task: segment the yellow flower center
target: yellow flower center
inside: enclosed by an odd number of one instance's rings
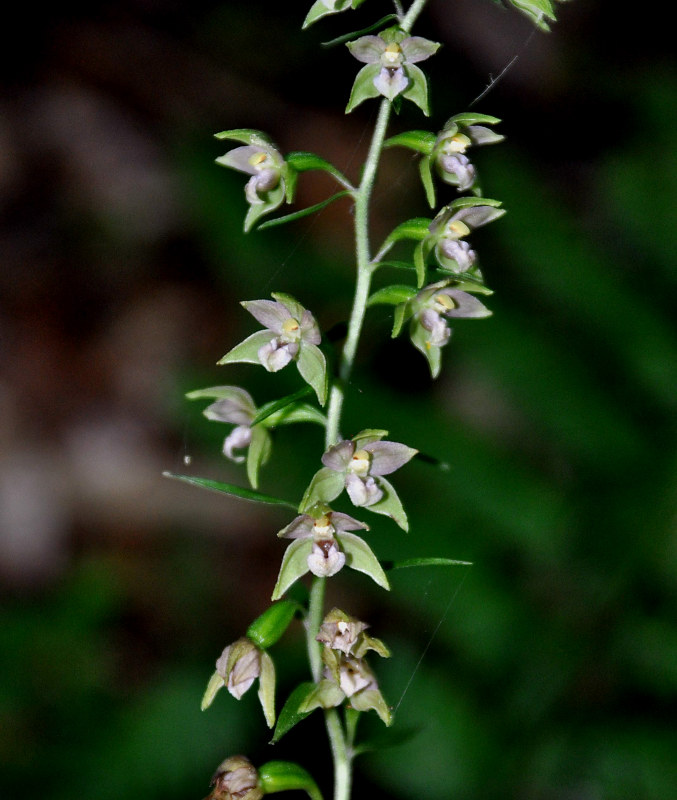
[[[466,150],[472,143],[471,139],[465,135],[459,133],[450,138],[446,141],[443,149],[447,153],[465,153]]]
[[[290,317],[283,322],[282,327],[283,332],[288,336],[292,336],[297,333],[300,327],[299,322],[294,318]]]
[[[457,305],[452,298],[445,294],[437,294],[434,299],[436,304],[442,307],[442,312],[451,310],[457,307]]]
[[[365,449],[360,449],[355,452],[352,457],[350,468],[352,472],[358,475],[363,476],[368,473],[370,462],[370,455]]]
[[[470,228],[464,223],[460,220],[453,220],[448,226],[448,230],[451,235],[455,238],[462,238],[470,233]]]
[[[257,168],[261,168],[268,157],[265,152],[257,152],[249,158],[249,162],[252,167]]]
[[[386,47],[383,57],[384,61],[396,66],[399,65],[401,55],[402,51],[399,45],[395,43],[389,43]]]

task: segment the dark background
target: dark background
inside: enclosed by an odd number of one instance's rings
[[[205,797],[213,767],[237,751],[259,763],[275,758],[299,759],[327,791],[331,783],[318,713],[272,748],[253,691],[238,704],[223,692],[204,715],[198,703],[217,656],[267,605],[283,548],[273,534],[290,520],[286,513],[249,506],[160,478],[166,469],[243,482],[243,474],[219,455],[225,427],[201,419],[201,405],[183,400],[186,390],[222,383],[247,385],[259,404],[300,386],[293,369],[272,377],[250,366],[216,368],[215,361],[255,327],[236,302],[286,290],[315,311],[325,330],[348,315],[351,273],[350,213],[344,201],[290,227],[242,236],[243,177],[212,164],[226,149],[210,137],[217,130],[247,126],[269,131],[283,151],[312,149],[356,179],[377,106],[373,101],[346,118],[342,112],[357,65],[344,48],[323,51],[318,44],[390,11],[377,0],[300,32],[306,3],[128,1],[16,6],[5,20],[0,105],[0,546],[1,593],[0,794],[10,800],[36,795],[46,800],[178,800]],[[507,217],[472,237],[494,291],[490,321],[459,323],[434,386],[420,357],[406,341],[390,342],[388,310],[371,312],[347,404],[344,433],[375,426],[451,465],[446,473],[418,460],[394,477],[412,521],[409,536],[377,518],[368,539],[381,558],[441,555],[475,562],[471,569],[401,571],[388,597],[355,572],[333,580],[330,599],[369,620],[396,656],[377,666],[400,732],[417,732],[407,743],[359,760],[355,797],[481,800],[663,800],[677,796],[676,453],[675,213],[677,77],[668,24],[648,6],[625,12],[610,0],[579,0],[560,6],[561,21],[550,35],[534,33],[525,19],[483,0],[432,0],[416,31],[445,44],[430,63],[434,130],[470,104],[517,53],[520,58],[475,109],[502,117],[506,143],[475,153],[486,193],[505,201]],[[402,149],[386,153],[374,199],[375,239],[407,216],[427,214],[413,159]],[[322,444],[319,428],[299,426],[280,431],[261,489],[297,498],[314,471]],[[306,673],[299,625],[273,651],[279,670],[278,704]],[[302,177],[297,207],[319,201],[332,190],[323,176]],[[393,131],[426,126],[417,110],[405,108]]]

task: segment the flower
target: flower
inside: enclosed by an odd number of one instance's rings
[[[429,235],[420,243],[423,259],[433,250],[441,269],[457,274],[469,272],[474,266],[476,259],[476,253],[464,239],[474,228],[480,227],[502,216],[506,212],[492,202],[479,197],[472,205],[465,203],[459,206],[467,198],[461,198],[445,208],[434,218],[429,227]]]
[[[210,785],[214,787],[210,795],[204,800],[261,800],[264,795],[259,779],[258,772],[247,758],[243,756],[234,756],[227,759],[220,764],[213,776]]]
[[[302,377],[314,389],[321,404],[326,401],[326,361],[318,346],[321,341],[320,331],[313,315],[292,297],[281,293],[273,293],[274,301],[266,300],[242,301],[243,307],[265,326],[265,330],[254,333],[219,360],[220,365],[239,362],[260,364],[270,372],[277,372],[294,360]]]
[[[499,122],[497,118],[486,115],[470,114],[459,114],[449,120],[437,137],[431,153],[431,159],[441,180],[457,187],[459,191],[465,191],[474,185],[476,178],[476,169],[465,154],[469,146],[497,143],[505,138],[484,125],[472,124],[478,121],[493,125]]]
[[[351,531],[368,530],[368,526],[344,513],[332,511],[326,504],[318,503],[306,513],[300,515],[278,533],[278,537],[294,539],[285,552],[272,598],[278,600],[296,580],[309,572],[319,577],[330,577],[336,574],[346,565],[355,570],[366,574],[382,587],[388,589],[390,584],[378,560],[366,542]]]
[[[260,217],[278,208],[284,201],[291,202],[293,193],[295,173],[266,135],[260,131],[243,129],[224,131],[215,135],[219,139],[230,139],[242,142],[243,146],[237,147],[215,160],[218,164],[244,173],[251,176],[245,187],[245,194],[249,207],[245,220],[244,229],[248,232]]]
[[[447,324],[446,319],[469,318],[483,318],[491,315],[491,311],[484,306],[477,298],[465,291],[450,286],[448,280],[431,284],[420,291],[408,302],[404,314],[411,314],[410,335],[413,344],[428,360],[432,376],[436,378],[440,370],[440,348],[447,344],[451,335],[451,331]]]
[[[257,409],[249,393],[239,387],[229,386],[214,387],[213,392],[219,392],[220,398],[206,408],[203,413],[209,420],[233,424],[236,426],[225,439],[223,447],[223,452],[226,457],[237,464],[245,461],[245,455],[235,455],[234,450],[248,447],[252,439],[252,429],[250,425],[257,413]]]
[[[324,644],[333,650],[337,650],[347,655],[352,655],[360,659],[369,650],[376,650],[382,657],[389,657],[390,653],[385,645],[380,640],[369,636],[364,632],[369,626],[365,623],[349,615],[338,608],[334,608],[325,616],[315,640]]]
[[[394,472],[410,460],[418,451],[403,444],[389,441],[381,441],[372,437],[361,437],[357,436],[352,440],[344,440],[329,448],[323,455],[321,460],[325,467],[343,475],[345,488],[354,505],[369,507],[379,502],[384,497],[384,489],[379,477]]]
[[[224,649],[216,664],[216,669],[209,682],[201,703],[202,711],[210,706],[219,690],[225,686],[231,695],[239,700],[249,689],[257,678],[259,679],[259,690],[258,694],[268,726],[273,727],[275,720],[274,703],[275,681],[275,671],[273,661],[266,651],[258,647],[248,637],[242,637]]]
[[[397,27],[390,27],[378,35],[367,35],[347,44],[352,55],[358,60],[366,64],[360,71],[356,77],[346,111],[350,111],[366,99],[382,95],[392,102],[399,94],[415,103],[428,115],[427,84],[425,75],[415,64],[428,58],[436,52],[440,45],[421,37],[414,37]]]

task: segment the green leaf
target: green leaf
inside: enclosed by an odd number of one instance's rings
[[[374,84],[374,80],[379,73],[381,67],[377,64],[367,64],[358,72],[353,85],[348,103],[344,113],[349,113],[365,100],[377,97],[381,94]]]
[[[275,644],[285,632],[300,607],[296,602],[289,600],[283,600],[273,604],[255,620],[251,623],[246,633],[247,638],[254,642],[260,649],[267,649]]]
[[[325,415],[318,409],[308,404],[299,404],[295,406],[289,406],[276,413],[269,417],[266,426],[271,428],[280,425],[284,425],[304,422],[318,424],[326,428],[327,420]]]
[[[271,728],[275,725],[275,685],[276,681],[274,664],[269,654],[265,651],[260,651],[260,668],[258,698],[261,704],[268,727]]]
[[[386,567],[388,570],[421,566],[425,567],[430,566],[471,566],[472,562],[463,561],[440,557],[424,557],[407,559],[401,561],[393,562]]]
[[[280,599],[291,585],[297,580],[309,571],[307,560],[312,550],[313,543],[312,539],[295,539],[287,548],[284,554],[276,584],[271,599],[274,601]]]
[[[556,19],[552,3],[548,0],[508,0],[508,2],[518,10],[530,18],[533,23],[539,28],[544,31],[548,31],[551,29],[545,19],[553,21]]]
[[[336,13],[336,11],[327,7],[321,0],[317,0],[311,7],[302,25],[302,29],[305,29],[318,20],[323,17],[330,14]]]
[[[387,578],[377,558],[369,546],[362,538],[347,532],[335,535],[346,555],[346,565],[351,568],[367,575],[384,589],[389,590],[390,586]]]
[[[286,161],[295,171],[302,172],[312,170],[321,170],[326,172],[333,176],[339,183],[345,187],[350,187],[351,185],[347,179],[336,167],[326,160],[310,152],[291,152],[286,157]]]
[[[386,267],[391,267],[399,269],[410,270],[410,271],[415,270],[415,265],[409,262],[390,260],[380,261],[372,265],[372,269],[375,271],[377,268]]]
[[[215,138],[221,140],[227,139],[241,142],[249,145],[260,146],[270,146],[273,142],[266,134],[260,131],[251,129],[233,129],[224,131],[214,134]]]
[[[388,236],[379,250],[379,254],[385,254],[397,241],[404,240],[413,240],[420,241],[430,234],[429,227],[432,221],[430,218],[425,218],[421,217],[407,220],[396,227]]]
[[[308,386],[303,388],[292,394],[266,404],[261,408],[250,424],[253,427],[259,424],[275,413],[293,404],[312,393],[312,388]]]
[[[372,294],[368,301],[367,305],[371,306],[379,304],[396,305],[407,302],[412,297],[416,294],[416,290],[410,286],[402,285],[392,285],[383,288]]]
[[[265,428],[261,427],[255,427],[251,429],[251,439],[250,444],[247,450],[246,465],[247,477],[253,489],[258,489],[258,476],[260,467],[264,465],[269,459],[272,447],[272,443],[271,436]]]
[[[283,761],[271,761],[258,768],[258,773],[262,791],[267,794],[289,790],[304,790],[312,800],[323,800],[322,795],[315,782],[307,771],[296,763]]]
[[[245,488],[213,480],[191,476],[181,475],[166,471],[161,474],[165,477],[181,481],[186,483],[213,491],[227,494],[247,501],[284,506],[296,510],[296,505],[288,501],[275,497],[267,495]]]
[[[300,712],[298,709],[315,690],[315,684],[311,682],[304,682],[297,686],[290,695],[279,713],[277,723],[271,743],[272,744],[276,743],[288,732],[311,713],[310,711],[304,712]]]
[[[406,514],[399,498],[393,486],[384,477],[380,476],[376,480],[381,488],[384,490],[384,496],[376,503],[364,507],[368,510],[378,514],[388,516],[396,522],[404,531],[408,531],[408,522]]]
[[[252,334],[243,341],[237,345],[219,360],[216,364],[223,365],[233,363],[244,363],[261,364],[258,354],[259,349],[270,341],[274,335],[270,330],[262,330]]]
[[[327,390],[328,392],[326,361],[322,351],[315,345],[309,342],[301,341],[298,356],[296,361],[298,370],[302,377],[315,391],[319,403],[324,406],[327,399]]]
[[[415,130],[401,133],[387,139],[384,143],[384,147],[403,146],[426,155],[432,153],[436,140],[436,135],[427,131]]]
[[[329,48],[340,45],[358,38],[380,28],[388,22],[393,21],[397,21],[398,17],[394,14],[388,14],[376,22],[369,26],[360,30],[348,33],[329,41],[322,43],[321,47]],[[359,3],[353,5],[355,8]]]
[[[259,226],[259,230],[261,230],[273,227],[297,220],[321,210],[336,200],[346,196],[352,196],[352,192],[347,190],[338,193],[319,203],[312,206],[290,214],[267,221]]]
[[[305,513],[314,505],[320,502],[329,503],[342,493],[345,483],[345,478],[343,474],[325,467],[321,467],[314,475],[305,493],[298,510],[301,513]]]

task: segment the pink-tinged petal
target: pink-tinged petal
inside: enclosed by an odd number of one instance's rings
[[[451,336],[451,332],[439,313],[431,309],[425,309],[420,315],[419,319],[421,324],[429,333],[428,342],[430,346],[441,347],[447,344]]]
[[[472,186],[476,177],[476,171],[474,167],[467,157],[461,154],[455,155],[441,155],[438,160],[437,163],[442,172],[442,179],[447,180],[449,176],[457,184],[460,191],[464,191]]]
[[[294,343],[289,343],[281,344],[279,340],[275,337],[267,343],[263,345],[258,351],[258,355],[260,362],[268,372],[276,372],[280,370],[290,363],[298,350],[298,344]]]
[[[448,318],[481,318],[489,316],[493,313],[482,304],[475,296],[457,289],[450,288],[446,288],[435,293],[449,298],[453,301],[453,307],[439,312]]]
[[[475,145],[480,145],[496,143],[503,141],[505,137],[486,127],[477,125],[472,125],[467,127],[466,132],[467,134]]]
[[[407,37],[399,44],[404,54],[407,63],[416,63],[427,59],[434,55],[441,45],[421,37]]]
[[[404,69],[400,67],[394,70],[383,67],[374,80],[374,87],[384,96],[391,101],[405,90],[409,84],[409,80],[405,73]]]
[[[242,301],[241,305],[259,322],[265,327],[279,335],[283,333],[283,325],[285,321],[292,318],[287,308],[280,302],[267,300],[256,300],[254,301]]]
[[[312,538],[313,534],[313,526],[314,522],[313,518],[306,514],[304,514],[297,517],[276,535],[281,538],[298,539]]]
[[[346,476],[345,484],[347,492],[353,504],[359,507],[367,507],[376,503],[382,498],[383,492],[372,476],[363,478],[351,473]]]
[[[238,699],[250,688],[254,681],[260,675],[260,652],[253,648],[241,657],[234,665],[228,678],[227,688],[231,695]]]
[[[209,420],[240,425],[248,425],[256,415],[256,408],[250,395],[244,390],[237,387],[230,387],[230,396],[221,398],[210,405],[202,412]]]
[[[358,530],[359,529],[366,530],[370,529],[368,525],[355,519],[347,514],[340,512],[331,512],[330,515],[331,521],[337,532]]]
[[[418,451],[403,444],[395,442],[384,441],[380,441],[365,445],[364,449],[372,454],[372,463],[369,471],[371,475],[385,475],[393,472],[405,464],[416,455]]]
[[[456,262],[459,272],[466,272],[472,267],[476,260],[476,252],[472,249],[467,241],[461,240],[442,239],[439,243],[438,247],[444,257]]]
[[[250,163],[250,159],[258,154],[267,152],[260,147],[252,146],[243,146],[235,148],[224,155],[216,159],[217,163],[254,176],[258,171],[256,167]]]
[[[456,212],[453,218],[462,221],[471,228],[478,228],[504,215],[505,210],[491,206],[476,206],[462,209]]]
[[[383,39],[378,36],[372,35],[367,35],[353,42],[349,42],[347,45],[351,53],[358,61],[368,64],[378,63],[382,54],[386,48],[386,44]]]
[[[306,309],[300,321],[301,338],[305,341],[315,345],[319,345],[321,341],[321,335],[316,320],[310,311]]]
[[[313,543],[312,550],[307,559],[307,564],[310,572],[319,577],[331,577],[340,571],[345,564],[346,560],[345,554],[340,551],[336,542],[332,540],[327,540]]]
[[[243,455],[237,456],[233,453],[234,449],[239,449],[247,447],[251,443],[252,431],[248,425],[236,427],[225,439],[223,447],[223,452],[226,457],[236,463],[242,463],[245,459]]]
[[[323,455],[321,459],[322,463],[327,467],[338,472],[342,472],[346,470],[350,464],[355,447],[354,441],[345,440],[329,448]]]

